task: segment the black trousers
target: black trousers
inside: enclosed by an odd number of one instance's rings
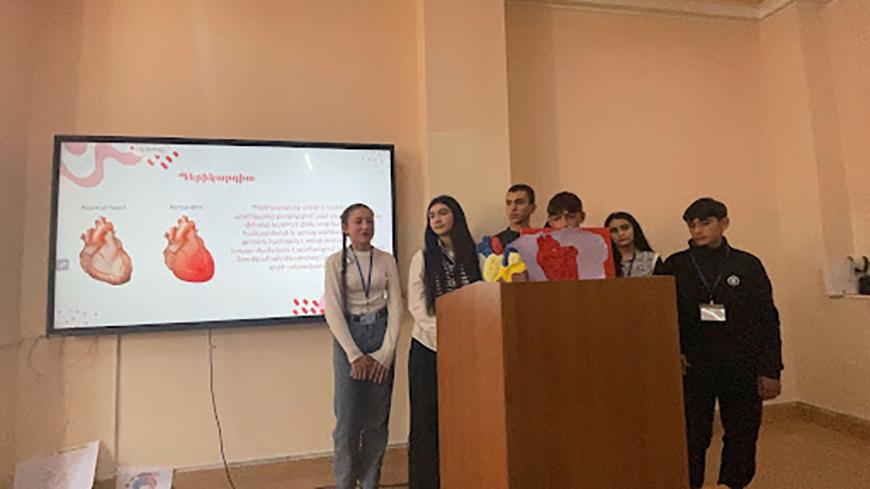
[[[742,488],[748,485],[755,475],[756,463],[756,447],[762,416],[762,402],[758,393],[757,377],[754,373],[712,365],[691,365],[684,378],[685,411],[689,457],[690,483],[691,487],[702,487],[704,481],[705,459],[712,437],[715,402],[719,401],[721,419],[724,431],[721,464],[718,482],[732,488]]]
[[[437,354],[416,340],[412,340],[409,359],[410,432],[408,453],[409,471],[409,489],[438,489],[440,485],[438,401]]]

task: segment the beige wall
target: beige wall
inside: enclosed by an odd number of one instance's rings
[[[790,313],[803,320],[796,322],[795,345],[799,380],[798,391],[800,400],[848,414],[870,418],[870,390],[866,380],[870,374],[870,329],[867,325],[870,301],[853,299],[829,299],[824,297],[819,270],[828,260],[842,260],[847,254],[864,253],[867,217],[863,210],[866,197],[868,143],[859,136],[870,124],[865,88],[870,81],[866,53],[859,49],[866,42],[870,17],[866,1],[840,0],[821,7],[809,2],[791,6],[763,22],[760,27],[764,50],[765,100],[768,118],[768,157],[777,167],[781,211],[780,228],[784,234],[795,237],[784,244],[794,263],[805,263],[805,267],[791,267],[791,278],[786,284],[792,299]]]
[[[500,231],[506,224],[503,209],[499,206],[510,183],[510,153],[508,135],[508,99],[507,95],[504,0],[418,0],[421,81],[422,125],[425,153],[426,187],[431,195],[423,195],[427,205],[430,197],[440,194],[451,194],[460,201],[468,218],[471,231],[475,236]]]
[[[761,44],[762,74],[760,86],[764,121],[764,159],[778,177],[772,182],[777,204],[777,217],[770,230],[789,239],[781,239],[780,279],[775,282],[779,295],[783,323],[789,326],[793,361],[788,366],[787,375],[798,381],[798,399],[808,373],[802,360],[807,349],[808,339],[805,334],[813,325],[824,321],[822,287],[820,269],[825,257],[818,169],[816,165],[816,147],[809,103],[809,91],[803,54],[798,37],[797,9],[788,8],[764,21],[759,28]],[[805,264],[796,267],[794,263]]]
[[[750,22],[601,12],[510,4],[507,18],[512,168],[513,180],[530,182],[540,193],[538,224],[544,221],[546,202],[557,190],[572,190],[582,197],[588,215],[587,224],[601,226],[609,211],[624,210],[635,214],[656,249],[666,254],[685,247],[688,234],[679,216],[693,199],[709,194],[728,203],[733,223],[728,235],[735,246],[751,250],[767,263],[781,306],[787,299],[779,288],[789,281],[787,259],[781,253],[783,239],[777,230],[778,206],[774,189],[776,174],[764,157],[760,51],[757,25]],[[787,312],[783,334],[787,344],[785,363],[794,368],[791,337],[794,327]],[[790,369],[785,377],[787,399],[795,398],[795,378]]]
[[[29,85],[30,108],[27,120],[27,141],[25,199],[23,207],[23,237],[20,318],[20,334],[22,341],[18,356],[18,394],[16,410],[16,460],[65,446],[66,428],[73,423],[64,393],[66,386],[65,362],[76,352],[81,342],[48,341],[39,338],[45,331],[45,305],[48,220],[52,134],[71,124],[75,105],[79,29],[76,21],[82,14],[81,2],[73,1],[59,5],[46,1],[31,2],[33,32],[20,48],[33,61]],[[99,411],[99,400],[88,411]]]
[[[685,245],[685,230],[678,216],[693,198],[708,193],[730,205],[733,225],[729,233],[732,243],[760,255],[769,270],[782,316],[786,367],[784,400],[796,399],[870,419],[870,390],[867,386],[870,331],[867,327],[869,301],[826,299],[819,271],[828,260],[866,249],[868,154],[866,128],[870,126],[866,88],[870,82],[866,53],[868,5],[859,1],[835,1],[820,10],[811,1],[791,6],[760,23],[604,12],[511,4],[507,13],[512,172],[514,181],[527,181],[540,190],[542,207],[555,190],[570,189],[584,197],[591,224],[599,224],[610,210],[623,209],[636,214],[656,248],[668,253]]]
[[[870,96],[866,88],[870,85],[870,64],[867,57],[868,40],[870,36],[870,5],[861,0],[836,0],[818,8],[811,4],[804,5],[803,18],[817,19],[810,40],[817,49],[823,49],[824,64],[808,67],[808,72],[829,90],[828,97],[811,102],[812,107],[825,106],[838,132],[831,138],[838,147],[832,158],[819,162],[820,186],[823,208],[835,225],[845,229],[834,234],[835,242],[827,247],[827,259],[842,259],[844,253],[870,256],[870,222],[868,185],[870,181],[870,140],[866,137],[870,124]],[[870,356],[870,300],[827,300],[824,309],[825,321],[815,325],[808,331],[807,352],[799,359],[809,376],[801,389],[801,395],[807,402],[870,419],[870,364],[867,360]],[[821,176],[832,165],[843,178],[832,185]],[[845,216],[840,213],[844,208],[848,210]]]
[[[57,132],[396,142],[401,268],[420,244],[425,201],[434,193],[453,192],[468,205],[476,232],[500,228],[500,199],[508,178],[534,184],[542,200],[536,223],[542,223],[547,198],[567,188],[583,196],[593,226],[613,210],[629,210],[642,221],[654,246],[665,254],[686,245],[681,212],[693,198],[709,193],[729,203],[734,223],[729,235],[735,245],[757,253],[767,264],[783,316],[787,371],[785,396],[870,419],[868,302],[825,299],[819,271],[826,259],[853,252],[870,253],[870,202],[867,197],[870,66],[865,55],[870,6],[861,0],[836,0],[822,9],[793,5],[761,23],[591,11],[509,4],[501,23],[501,2],[481,3],[463,15],[458,5],[420,0],[257,2],[256,9],[233,2],[124,2],[117,0],[73,0],[65,2],[6,0],[0,18],[0,98],[7,109],[0,116],[4,145],[2,205],[26,210],[1,217],[0,261],[7,272],[0,293],[0,311],[13,327],[0,329],[0,387],[19,392],[0,399],[0,477],[18,459],[83,441],[103,439],[101,477],[110,474],[116,455],[121,464],[207,465],[219,461],[207,386],[207,348],[205,332],[90,338],[37,340],[44,327],[51,136]],[[330,450],[332,421],[328,331],[314,325],[296,328],[266,328],[215,333],[217,390],[230,460],[247,460]],[[392,422],[393,441],[405,440],[407,428],[405,369],[399,367]],[[459,182],[439,165],[447,164],[470,179]],[[504,79],[507,83],[509,134],[505,132]],[[398,366],[403,364],[409,328],[406,323]],[[500,39],[506,29],[506,77]]]
[[[513,4],[508,8],[508,39],[512,167],[514,181],[527,180],[540,190],[542,207],[553,193],[567,188],[583,197],[590,225],[601,225],[609,211],[624,210],[635,213],[645,226],[654,244],[664,252],[681,248],[687,238],[680,216],[687,204],[700,195],[712,194],[730,203],[734,213],[733,238],[748,247],[766,243],[769,250],[776,249],[777,242],[758,232],[768,227],[754,216],[773,214],[773,198],[754,199],[771,184],[772,176],[761,160],[760,95],[756,87],[759,75],[757,31],[753,23],[675,17],[595,12],[577,9],[546,8]],[[540,223],[545,218],[543,208],[537,218]]]
[[[19,337],[19,313],[23,216],[20,210],[24,202],[25,162],[30,97],[28,87],[32,66],[25,50],[31,35],[32,4],[25,0],[5,0],[0,3],[0,74],[0,152],[2,159],[0,166],[0,206],[4,211],[0,216],[0,269],[3,273],[0,283],[0,475],[0,487],[8,483],[7,477],[11,472],[15,442],[15,423],[18,392],[17,385]]]
[[[32,119],[30,124],[21,311],[21,332],[30,338],[44,330],[45,269],[48,241],[51,139],[54,133],[95,133],[340,141],[393,142],[396,146],[400,236],[400,264],[406,265],[422,231],[422,175],[417,110],[415,11],[413,3],[397,0],[350,4],[342,0],[257,3],[255,16],[251,5],[234,2],[126,2],[106,0],[79,0],[58,5],[43,1],[35,17],[42,27],[32,45],[32,57],[44,60],[34,74]],[[120,464],[168,464],[178,466],[214,464],[220,459],[209,397],[206,332],[123,336],[119,350],[114,337],[41,340],[21,355],[18,458],[97,438],[105,442],[102,476],[111,471],[114,448]],[[216,388],[230,460],[246,460],[331,450],[331,336],[322,325],[215,332]],[[392,423],[392,440],[401,442],[407,435],[405,369],[399,367]],[[406,330],[397,365],[405,364]]]
[[[870,255],[870,177],[870,139],[867,132],[870,125],[870,59],[867,52],[870,47],[870,3],[859,0],[837,0],[820,9],[819,15],[824,32],[824,45],[827,50],[837,113],[839,122],[841,151],[849,200],[855,252],[859,254]]]

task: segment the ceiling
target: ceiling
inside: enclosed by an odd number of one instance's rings
[[[796,1],[810,1],[808,0],[507,0],[513,3],[545,4],[566,7],[624,10],[675,14],[746,19],[762,19],[784,7]],[[823,3],[829,0],[810,0]]]
[[[737,5],[757,7],[761,6],[766,0],[693,0],[693,1],[701,3],[726,4],[724,5]]]

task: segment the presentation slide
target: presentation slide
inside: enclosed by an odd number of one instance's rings
[[[152,330],[318,320],[323,312],[323,268],[326,257],[341,249],[340,212],[348,205],[362,201],[375,212],[374,246],[393,253],[394,236],[392,146],[141,138],[58,136],[55,142],[55,178],[51,252],[48,333],[116,332],[123,329]]]

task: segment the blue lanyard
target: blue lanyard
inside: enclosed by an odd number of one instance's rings
[[[350,249],[354,257],[355,261],[366,298],[368,301],[369,297],[371,288],[374,250],[373,247],[370,253],[370,260],[368,274],[368,281],[364,278],[360,262],[353,248]]]

